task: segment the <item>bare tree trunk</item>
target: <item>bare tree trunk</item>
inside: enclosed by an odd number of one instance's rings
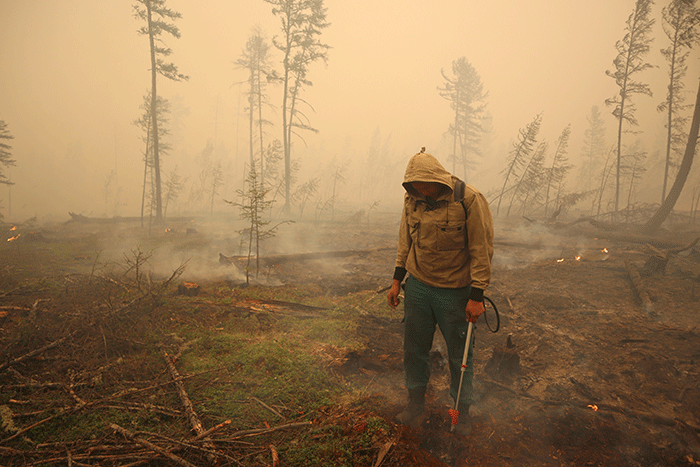
[[[259,142],[260,144],[260,154],[261,176],[260,185],[264,188],[264,175],[265,161],[263,137],[264,135],[263,129],[262,110],[262,95],[261,72],[258,63],[257,76],[257,87],[258,109]]]
[[[683,159],[674,183],[669,192],[666,198],[652,218],[642,227],[642,233],[651,234],[658,230],[673,209],[681,193],[691,169],[693,160],[695,154],[698,136],[700,129],[700,84],[699,86],[692,121],[687,144]]]
[[[147,8],[148,30],[151,54],[152,89],[151,98],[152,99],[151,106],[152,121],[153,143],[154,171],[155,175],[156,218],[156,222],[162,221],[161,177],[160,176],[159,147],[157,113],[157,91],[156,93],[157,70],[154,33],[152,25],[151,6],[150,0],[145,3]]]
[[[148,165],[148,155],[150,150],[149,146],[151,137],[150,136],[150,124],[148,125],[147,134],[146,149],[144,159],[145,157],[144,171],[143,188],[142,193],[141,216],[141,227],[143,227],[143,222],[145,202],[146,185],[147,181]]]
[[[456,172],[456,165],[457,155],[456,151],[457,147],[458,127],[459,122],[458,118],[459,114],[459,89],[457,89],[457,95],[455,103],[455,118],[453,132],[454,130],[453,141],[453,168],[452,173],[455,174]]]
[[[287,120],[289,96],[289,72],[288,67],[285,67],[283,98],[282,108],[283,130],[283,142],[284,152],[285,174],[284,178],[285,190],[285,204],[283,205],[282,212],[288,215],[291,210],[290,195],[291,173],[291,141],[290,143],[291,135],[288,127],[291,126],[291,117],[289,122]],[[288,63],[288,59],[289,53],[286,54],[284,63]]]

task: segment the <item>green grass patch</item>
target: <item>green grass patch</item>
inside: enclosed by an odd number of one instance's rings
[[[323,368],[322,364],[307,345],[297,339],[281,335],[263,336],[251,339],[249,335],[221,333],[202,336],[195,346],[184,354],[181,361],[184,372],[195,373],[217,368],[221,369],[226,376],[214,384],[198,389],[196,383],[187,383],[194,391],[194,398],[205,402],[207,414],[227,418],[237,418],[255,426],[265,420],[277,420],[276,415],[259,403],[255,399],[275,408],[286,417],[295,418],[323,406],[334,403],[343,389],[341,382]]]

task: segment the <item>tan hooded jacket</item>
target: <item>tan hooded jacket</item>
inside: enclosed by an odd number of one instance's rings
[[[469,285],[482,291],[489,285],[491,273],[491,259],[493,255],[493,221],[488,203],[483,195],[472,186],[466,184],[463,202],[455,202],[453,189],[458,178],[446,171],[437,159],[429,154],[420,152],[411,158],[406,169],[403,185],[406,190],[400,228],[396,267],[405,269],[418,280],[431,286],[445,288],[459,288]],[[435,201],[427,199],[412,188],[411,182],[438,182],[445,187]]]

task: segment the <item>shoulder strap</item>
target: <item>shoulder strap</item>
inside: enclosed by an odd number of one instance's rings
[[[461,204],[465,214],[465,220],[467,217],[467,210],[463,202],[465,191],[466,183],[460,179],[456,180],[453,190],[454,198],[455,202],[459,202]]]
[[[460,179],[457,179],[454,186],[453,190],[454,198],[455,202],[461,202],[464,198],[465,189],[466,183]]]

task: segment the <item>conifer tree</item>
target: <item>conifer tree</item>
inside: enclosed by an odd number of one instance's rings
[[[329,46],[320,42],[319,35],[330,25],[326,20],[326,10],[322,0],[264,0],[273,6],[272,13],[280,18],[282,26],[282,35],[273,39],[273,45],[282,52],[283,75],[279,78],[283,86],[282,103],[282,120],[285,173],[284,185],[285,201],[283,212],[289,214],[291,207],[292,164],[291,153],[291,141],[293,135],[300,136],[298,130],[319,131],[309,125],[309,118],[300,110],[299,105],[306,102],[299,97],[303,86],[311,86],[312,82],[308,78],[309,68],[311,64],[320,60],[326,62]]]
[[[440,70],[445,83],[438,90],[441,96],[450,101],[450,105],[454,112],[454,118],[449,130],[453,137],[453,165],[452,172],[456,174],[456,165],[458,161],[463,167],[463,177],[466,181],[469,162],[469,154],[478,155],[483,129],[481,122],[484,117],[485,101],[487,95],[484,91],[480,76],[464,56],[452,62],[452,71],[453,77],[449,77],[444,70]]]
[[[582,161],[580,171],[579,188],[585,191],[590,191],[593,187],[595,170],[600,164],[605,152],[605,123],[602,119],[598,106],[592,106],[590,115],[587,117],[588,127],[584,132],[584,139],[581,154]]]
[[[498,203],[495,216],[499,215],[501,203],[506,192],[506,189],[511,178],[517,177],[526,164],[530,159],[535,143],[536,144],[542,118],[542,114],[538,114],[531,123],[527,125],[525,129],[520,129],[517,142],[513,144],[513,147],[509,154],[507,165],[502,173],[505,173],[504,182],[498,199]]]
[[[10,166],[14,166],[16,161],[12,157],[11,146],[6,142],[14,138],[7,128],[7,124],[4,120],[0,120],[0,183],[8,185],[13,184],[6,176],[3,171],[1,166],[9,167]]]
[[[665,99],[658,107],[659,112],[666,112],[667,120],[666,154],[661,199],[661,203],[665,199],[667,191],[667,183],[670,176],[670,169],[677,165],[676,161],[681,153],[686,139],[685,127],[690,118],[684,112],[693,105],[684,104],[684,81],[687,71],[687,60],[690,49],[698,39],[697,29],[700,18],[700,12],[695,6],[695,0],[672,0],[662,11],[663,29],[670,42],[667,48],[660,50],[668,63],[669,69],[668,73],[669,77],[668,91]]]
[[[248,100],[249,122],[249,144],[251,167],[255,158],[255,139],[257,138],[259,153],[261,183],[265,184],[265,170],[266,166],[264,154],[264,126],[272,123],[263,118],[262,107],[269,104],[268,97],[265,91],[269,77],[273,76],[269,61],[269,46],[262,34],[261,28],[255,27],[240,57],[235,63],[238,68],[242,68],[248,70]]]
[[[153,153],[155,196],[156,222],[162,221],[161,173],[160,162],[160,146],[158,126],[157,104],[158,100],[157,87],[157,75],[159,74],[173,81],[188,80],[187,76],[179,73],[178,68],[173,62],[166,63],[163,58],[169,56],[173,51],[169,48],[164,46],[161,37],[164,31],[176,38],[180,38],[179,30],[172,21],[181,18],[181,14],[168,8],[165,0],[136,0],[136,4],[133,5],[134,17],[147,23],[138,30],[139,34],[148,36],[150,49],[151,71],[151,112],[153,143],[152,147]]]
[[[626,33],[623,39],[616,42],[617,57],[613,60],[614,71],[607,70],[606,74],[614,79],[620,89],[618,95],[605,101],[607,106],[614,106],[613,114],[618,121],[617,140],[617,161],[616,188],[614,202],[614,211],[618,212],[621,183],[622,142],[623,126],[625,122],[632,126],[637,126],[638,122],[635,116],[635,107],[631,97],[638,94],[651,96],[652,92],[648,84],[640,82],[637,77],[641,72],[652,67],[652,65],[644,61],[653,40],[651,34],[654,21],[651,17],[651,8],[654,0],[637,0],[633,11],[626,23]]]

